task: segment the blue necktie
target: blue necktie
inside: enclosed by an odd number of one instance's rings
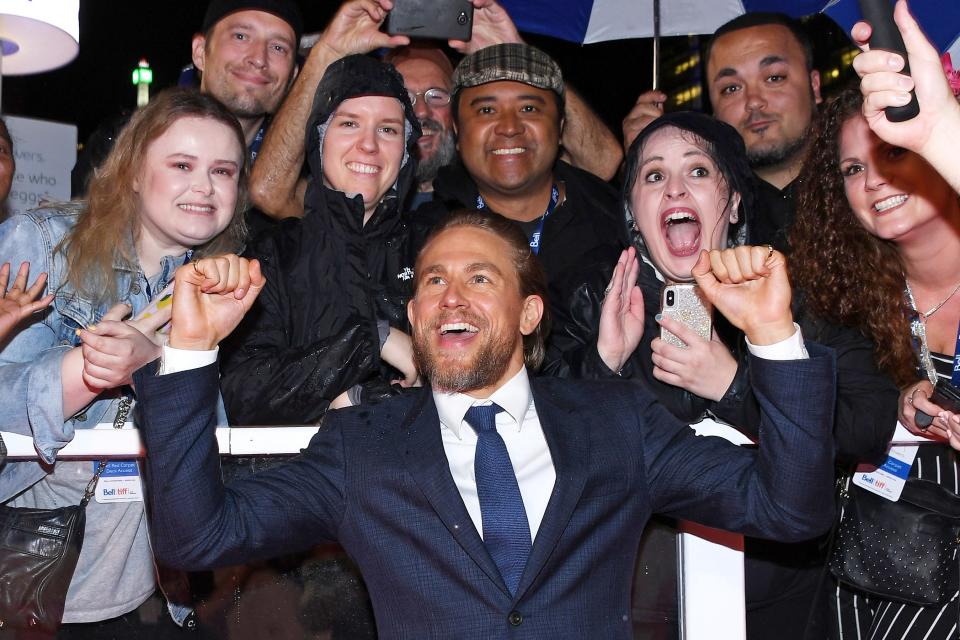
[[[504,409],[495,404],[483,406],[473,406],[466,413],[464,420],[471,425],[477,433],[478,439],[475,455],[475,473],[481,514],[484,543],[499,569],[504,581],[512,594],[516,591],[532,545],[529,526],[518,484],[505,443],[496,429],[495,416]]]

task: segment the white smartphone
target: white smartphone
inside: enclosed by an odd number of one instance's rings
[[[661,313],[685,325],[707,340],[711,339],[712,323],[712,307],[702,296],[698,287],[693,284],[675,284],[666,286],[662,292],[661,303]],[[668,343],[683,348],[688,346],[674,334],[661,327],[661,338]]]

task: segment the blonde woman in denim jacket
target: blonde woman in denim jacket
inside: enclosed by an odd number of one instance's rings
[[[0,226],[0,255],[16,264],[22,261],[47,274],[47,292],[54,295],[53,303],[31,323],[20,324],[0,350],[0,430],[32,436],[40,461],[8,461],[0,472],[0,499],[9,505],[48,508],[77,504],[97,465],[94,461],[57,461],[57,452],[71,441],[76,430],[113,423],[122,398],[136,399],[129,381],[134,370],[159,357],[161,348],[155,330],[164,320],[162,312],[138,323],[120,321],[126,316],[137,316],[172,280],[176,269],[194,256],[236,252],[242,244],[246,158],[243,133],[234,117],[218,102],[193,90],[175,89],[160,94],[131,120],[90,186],[88,202],[35,210],[13,217]],[[135,501],[89,501],[82,552],[69,589],[63,622],[90,626],[95,633],[108,633],[110,623],[126,625],[129,620],[118,620],[145,602],[157,589],[142,499]],[[136,484],[137,467],[128,463],[113,467]]]

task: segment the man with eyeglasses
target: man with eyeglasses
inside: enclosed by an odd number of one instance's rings
[[[384,59],[394,65],[403,78],[421,126],[422,134],[418,142],[417,189],[408,203],[408,209],[412,211],[433,199],[433,182],[440,168],[449,164],[456,158],[457,152],[450,105],[452,84],[453,67],[448,58],[439,48],[427,45],[412,44],[389,51]]]
[[[390,49],[385,59],[395,65],[404,78],[424,133],[418,145],[419,161],[424,167],[418,171],[419,188],[406,208],[415,209],[432,199],[434,177],[439,169],[455,159],[456,145],[452,123],[449,91],[453,69],[445,54],[437,47],[411,44],[406,36],[389,36],[378,30],[395,0],[347,0],[323,32],[307,58],[290,93],[272,123],[251,176],[250,191],[254,205],[275,219],[304,216],[303,199],[307,180],[300,174],[305,158],[303,133],[317,85],[328,65],[337,59],[355,53],[365,54],[383,47]],[[564,156],[571,164],[607,180],[614,176],[622,160],[622,148],[616,137],[577,94],[567,87],[564,117],[567,123],[562,140]],[[475,8],[472,41],[449,41],[450,46],[466,55],[489,45],[522,40],[507,12],[494,0],[472,0]],[[429,89],[435,90],[430,97],[424,97]]]

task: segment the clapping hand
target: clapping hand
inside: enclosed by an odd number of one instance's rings
[[[651,344],[654,377],[664,383],[683,388],[698,396],[717,402],[723,397],[736,375],[737,363],[727,348],[714,333],[711,340],[706,340],[686,325],[668,316],[658,316],[660,325],[675,335],[686,344],[686,348],[678,347],[656,337]]]
[[[169,345],[173,348],[192,350],[211,350],[235,328],[253,304],[266,282],[261,272],[259,262],[229,254],[222,256],[202,259],[180,267],[176,272]]]
[[[10,271],[10,264],[5,262],[0,268],[0,342],[4,339],[15,326],[30,315],[48,306],[54,298],[52,293],[38,299],[46,284],[47,273],[41,273],[30,287],[27,287],[29,272],[29,262],[21,263],[12,287],[7,289]]]
[[[782,254],[771,247],[742,246],[731,249],[703,251],[692,273],[704,296],[736,327],[742,330],[753,345],[770,345],[788,338],[795,333],[791,308],[791,289],[787,274],[786,261]]]
[[[642,293],[636,282],[639,274],[639,264],[635,248],[631,247],[622,252],[606,291],[601,310],[597,348],[600,357],[611,371],[619,372],[640,343],[644,328],[644,307]]]

